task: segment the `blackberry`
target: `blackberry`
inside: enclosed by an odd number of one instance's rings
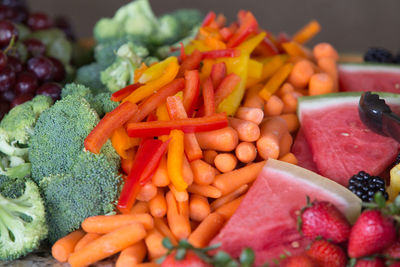
[[[367,173],[361,170],[358,174],[352,176],[349,181],[348,189],[356,195],[364,202],[370,202],[374,201],[374,196],[378,191],[382,192],[386,200],[388,199],[388,194],[385,187],[385,181],[378,176],[372,176]]]
[[[367,52],[364,55],[364,61],[369,62],[392,63],[394,60],[393,56],[391,52],[383,48],[369,48]]]

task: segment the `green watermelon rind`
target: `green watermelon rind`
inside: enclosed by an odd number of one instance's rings
[[[337,183],[332,180],[304,168],[285,162],[277,160],[272,159],[268,159],[267,163],[265,164],[263,168],[268,168],[280,173],[283,175],[289,175],[301,180],[306,184],[319,190],[322,188],[331,196],[338,199],[342,199],[347,204],[347,208],[343,212],[346,217],[350,223],[354,223],[359,216],[361,211],[361,199],[345,187]]]
[[[340,63],[338,67],[339,71],[352,72],[356,72],[360,71],[367,72],[392,72],[399,73],[400,76],[400,65],[398,64],[375,63]]]
[[[307,96],[299,97],[298,100],[297,114],[301,124],[302,118],[302,113],[306,111],[315,110],[319,110],[331,108],[347,104],[351,105],[356,104],[358,105],[359,100],[363,92],[342,92],[338,93],[334,93],[312,96]],[[377,94],[382,98],[383,98],[388,105],[400,105],[400,94],[381,92],[371,92]]]

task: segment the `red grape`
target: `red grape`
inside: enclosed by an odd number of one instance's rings
[[[0,23],[0,46],[4,47],[8,45],[13,37],[14,35],[15,41],[18,39],[18,32],[16,28],[13,24],[12,22],[5,20],[1,20]]]
[[[27,65],[27,69],[36,75],[37,78],[41,81],[49,81],[53,79],[53,69],[54,67],[52,62],[49,58],[42,56],[37,56],[28,60]]]
[[[4,92],[11,89],[14,86],[16,78],[15,72],[13,72],[11,68],[8,66],[7,66],[2,70],[0,72],[0,92]]]
[[[0,53],[0,70],[4,69],[4,68],[7,64],[7,58],[6,54],[4,54],[1,50]]]
[[[16,73],[18,73],[22,71],[24,67],[23,64],[23,62],[17,57],[9,55],[7,58],[7,62],[9,67]]]
[[[37,13],[31,13],[28,18],[27,23],[27,24],[30,29],[34,31],[39,30],[48,29],[52,27],[52,23],[49,17],[45,14],[40,12],[35,12]]]
[[[34,94],[38,86],[38,81],[35,75],[29,72],[22,72],[17,75],[17,78],[16,83],[14,87],[14,91],[17,95],[29,93]]]
[[[46,49],[46,47],[40,40],[32,38],[31,38],[24,40],[24,42],[23,42],[28,51],[31,56],[35,56],[42,55],[45,53]]]
[[[54,101],[60,99],[62,88],[58,83],[52,82],[47,82],[49,83],[45,83],[39,87],[36,91],[36,94],[50,96]]]
[[[16,106],[24,103],[31,100],[34,96],[33,94],[22,94],[18,96],[11,102],[11,103],[10,107],[12,108]]]
[[[7,90],[9,91],[2,92],[1,97],[3,99],[8,102],[12,102],[16,96],[15,92],[12,90]]]
[[[57,82],[60,82],[64,80],[66,75],[65,69],[63,64],[57,59],[53,57],[48,58],[52,61],[53,65],[53,80]]]

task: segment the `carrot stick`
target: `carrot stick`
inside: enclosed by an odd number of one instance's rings
[[[132,208],[131,209],[129,213],[132,214],[138,214],[149,213],[149,209],[148,204],[147,202],[140,201],[136,201],[136,202]]]
[[[209,164],[205,162],[202,160],[195,160],[190,163],[190,166],[193,172],[194,181],[196,184],[203,185],[207,185],[211,184],[214,180],[215,176],[214,168]]]
[[[145,243],[147,248],[148,254],[150,260],[154,260],[161,257],[167,253],[167,250],[162,244],[163,237],[161,233],[155,229],[151,229],[153,230],[149,231],[145,239]]]
[[[186,238],[188,237],[191,231],[189,220],[183,215],[179,214],[177,205],[176,200],[173,195],[171,191],[166,194],[167,208],[167,216],[168,224],[171,230],[171,231],[177,239]]]
[[[200,146],[203,149],[210,149],[220,151],[230,151],[234,150],[238,143],[238,133],[231,127],[227,127],[212,131],[195,133]]]
[[[149,201],[149,207],[151,215],[155,217],[164,217],[166,214],[167,210],[167,206],[166,201],[164,196],[164,192],[160,189],[158,189],[157,194],[154,198]]]
[[[154,198],[156,196],[157,192],[157,188],[151,181],[149,182],[148,182],[141,187],[139,192],[137,196],[136,197],[137,200],[147,202]]]
[[[146,236],[146,231],[142,224],[136,223],[128,225],[119,228],[114,231],[104,235],[95,240],[80,250],[71,254],[68,260],[69,264],[73,267],[81,267],[90,265],[117,253],[141,240]]]
[[[174,196],[175,199],[180,202],[187,201],[189,197],[188,194],[189,193],[185,190],[183,191],[179,191],[171,184],[168,186],[170,190]]]
[[[276,95],[272,95],[266,102],[264,106],[264,111],[266,116],[276,116],[281,114],[283,110],[284,106],[284,104],[282,100],[278,97]]]
[[[295,113],[297,108],[297,99],[294,92],[289,92],[291,93],[287,93],[282,96],[282,101],[284,105],[283,110],[282,112],[286,114],[287,113]]]
[[[271,117],[266,120],[260,125],[261,131],[261,136],[259,140],[257,140],[256,144],[259,155],[264,159],[272,158],[277,159],[279,155],[279,143],[284,133],[288,131],[288,127],[284,119],[277,117]]]
[[[259,138],[260,134],[260,130],[257,124],[253,123],[254,122],[239,119],[231,117],[228,117],[228,119],[229,125],[237,131],[238,135],[240,141],[251,142],[255,141]]]
[[[213,115],[216,111],[216,105],[215,98],[214,89],[211,78],[210,77],[206,79],[203,84],[203,88],[202,93],[203,91],[204,112],[204,115],[207,116]]]
[[[217,208],[215,212],[216,212],[222,215],[225,219],[226,220],[230,219],[235,212],[236,210],[239,206],[244,197],[245,196],[242,196],[238,198],[221,206],[222,207]]]
[[[317,34],[320,32],[321,28],[320,24],[315,20],[313,20],[310,22],[301,29],[294,35],[292,39],[297,42],[301,44],[303,44],[310,40],[311,39]]]
[[[257,84],[247,89],[244,97],[243,106],[245,107],[249,107],[263,109],[264,105],[264,101],[258,94],[263,87],[263,85],[261,84]]]
[[[163,218],[154,218],[155,228],[164,236],[169,238],[172,244],[177,245],[178,243],[175,237],[166,223]]]
[[[220,190],[214,186],[208,185],[199,185],[195,183],[188,187],[188,191],[191,193],[200,195],[206,197],[214,198],[218,198],[222,195]]]
[[[325,94],[333,92],[334,88],[334,82],[332,78],[329,74],[325,73],[317,73],[312,76],[310,80],[309,87],[309,95],[316,95]]]
[[[246,192],[249,187],[246,183],[245,185],[243,185],[234,191],[224,196],[217,199],[210,204],[211,210],[213,212],[215,211],[222,206],[236,199]]]
[[[286,63],[286,64],[279,68],[277,71],[268,81],[263,87],[259,93],[259,96],[265,100],[268,100],[281,86],[285,81],[291,72],[294,65],[290,63]]]
[[[284,119],[288,127],[288,131],[292,133],[293,132],[295,132],[299,127],[300,126],[298,118],[296,114],[294,113],[289,113],[287,114],[283,114],[279,116],[280,118]]]
[[[201,221],[205,219],[210,213],[210,206],[206,197],[194,194],[192,194],[189,201],[189,215],[191,220],[197,221]]]
[[[85,232],[81,230],[77,230],[73,232],[56,241],[52,247],[52,255],[57,261],[62,262],[66,262],[71,254],[74,252],[74,249],[76,245],[79,241],[85,234]]]
[[[214,164],[214,160],[216,156],[218,153],[214,150],[205,150],[203,153],[203,157],[205,162],[213,166]]]
[[[295,155],[294,154],[289,152],[290,153],[288,153],[284,155],[280,158],[279,159],[279,160],[290,163],[296,165],[298,164],[298,161]]]
[[[305,59],[300,61],[295,64],[290,74],[289,75],[288,80],[294,87],[299,88],[305,88],[309,82],[310,78],[314,73],[313,65],[312,65],[310,61]]]
[[[182,172],[183,178],[187,185],[189,185],[193,183],[194,179],[194,175],[190,164],[186,156],[184,155],[183,154],[182,168]]]
[[[280,149],[279,154],[279,158],[285,155],[290,152],[292,144],[293,144],[293,138],[290,132],[286,132],[282,137],[279,144]]]
[[[129,214],[107,215],[101,215],[89,217],[85,219],[82,223],[82,229],[87,232],[90,233],[105,234],[113,231],[119,228],[135,223],[139,223],[143,225],[147,230],[154,228],[154,222],[152,217],[147,213],[142,214]]]
[[[238,160],[244,163],[248,163],[254,161],[257,155],[257,150],[254,144],[249,142],[243,142],[239,143],[235,150],[235,154]]]
[[[131,246],[122,250],[116,262],[116,263],[115,267],[135,266],[143,261],[146,255],[147,251],[146,245],[143,241],[139,241]]]
[[[322,58],[326,58],[328,57],[332,58],[337,61],[338,59],[339,61],[339,57],[338,53],[331,44],[327,43],[320,43],[316,45],[315,45],[313,49],[313,53],[314,57],[318,60]]]
[[[162,187],[167,186],[170,182],[168,175],[167,166],[167,159],[165,155],[164,155],[161,160],[159,166],[155,172],[152,178],[152,181],[155,186]]]
[[[215,236],[221,229],[224,225],[225,224],[225,220],[223,216],[217,213],[210,213],[200,224],[192,233],[189,237],[188,240],[193,246],[198,247],[205,247]]]
[[[77,251],[81,249],[88,244],[101,236],[101,234],[93,233],[86,233],[76,244],[74,250],[75,251]]]
[[[257,108],[243,107],[239,107],[237,111],[235,116],[240,119],[253,122],[253,123],[257,124],[257,125],[261,123],[261,122],[264,117],[264,113],[262,109]]]
[[[224,173],[232,171],[236,166],[237,162],[237,157],[236,159],[235,155],[228,153],[219,153],[214,160],[215,167],[220,171]]]
[[[262,168],[265,164],[265,160],[257,163],[253,163],[239,169],[233,170],[233,171],[216,176],[213,185],[221,191],[222,195],[226,195],[234,191],[243,185],[251,182],[255,180]]]

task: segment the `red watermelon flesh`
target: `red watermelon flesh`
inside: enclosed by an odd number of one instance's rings
[[[350,63],[348,64],[341,64],[338,69],[339,73],[339,86],[341,91],[375,91],[396,93],[400,93],[400,68],[398,65],[378,64],[372,64],[366,63],[360,64]]]
[[[310,145],[314,161],[320,174],[346,186],[351,176],[362,170],[372,175],[378,175],[386,169],[394,160],[398,152],[398,144],[394,139],[376,134],[363,125],[358,115],[357,103],[331,106],[317,110],[303,111],[301,117],[301,122],[304,133],[307,140]]]
[[[291,150],[292,150],[292,152],[296,157],[298,161],[298,166],[305,168],[314,172],[318,172],[317,167],[313,159],[310,146],[305,136],[302,128],[300,128],[297,134]]]
[[[311,200],[318,199],[332,202],[353,222],[359,214],[361,201],[350,191],[338,184],[317,174],[300,167],[280,161],[269,159],[267,163],[250,189],[235,213],[211,243],[221,243],[221,249],[229,253],[234,257],[238,257],[243,248],[250,247],[255,251],[256,257],[255,263],[258,267],[266,262],[273,263],[273,259],[277,259],[286,252],[295,255],[301,254],[310,242],[310,240],[300,235],[296,227],[298,211],[306,204],[306,196],[309,196]]]

